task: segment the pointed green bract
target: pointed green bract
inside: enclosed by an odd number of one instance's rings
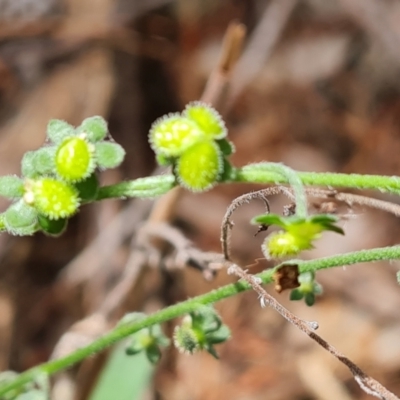
[[[86,178],[94,171],[95,167],[93,152],[93,145],[89,143],[84,139],[80,137],[72,137],[64,140],[57,149],[55,156],[55,168],[58,176],[62,179],[69,182],[77,182]]]
[[[82,201],[83,202],[87,202],[95,200],[97,196],[99,189],[99,182],[95,172],[94,173],[84,180],[76,183],[74,185],[78,191],[79,192],[79,196]]]
[[[183,115],[196,123],[201,129],[203,133],[207,138],[212,139],[221,139],[226,136],[227,132],[224,122],[218,112],[214,108],[207,104],[199,101],[194,101],[196,102],[189,103],[184,110]]]
[[[223,165],[223,160],[218,146],[212,141],[203,141],[197,143],[188,149],[178,160],[176,171],[179,182],[186,188],[195,192],[205,191],[213,187],[218,180],[219,176],[222,171]]]
[[[79,206],[80,202],[76,188],[71,185],[52,178],[41,178],[43,179],[31,180],[27,180],[25,183],[25,188],[24,201],[28,204],[36,208],[42,214],[46,216],[50,219],[54,219],[67,218],[75,214]]]
[[[34,170],[34,175],[38,176],[39,175],[49,175],[54,173],[55,165],[55,161],[54,159],[56,151],[56,146],[47,146],[39,149],[33,152],[33,156],[31,161],[32,163],[32,167]]]
[[[156,154],[160,153],[168,157],[174,157],[179,156],[187,149],[202,138],[204,135],[199,126],[194,122],[187,118],[183,117],[179,114],[173,114],[160,118],[154,122],[150,130],[149,139],[151,145]]]
[[[96,142],[101,140],[105,138],[108,133],[108,128],[106,120],[100,116],[94,116],[85,119],[82,123],[77,129],[78,134],[84,133],[90,142]]]
[[[58,236],[62,234],[66,229],[68,221],[65,219],[56,219],[58,220],[51,219],[46,216],[39,214],[38,217],[38,222],[41,229],[44,233],[50,236]]]
[[[216,141],[221,151],[224,156],[228,156],[232,155],[235,151],[235,147],[233,143],[225,138],[217,140]]]
[[[19,201],[13,204],[5,211],[4,216],[4,224],[7,231],[14,235],[19,235],[23,236],[27,235],[31,235],[37,231],[37,213],[36,209],[26,204],[23,200],[19,200]]]
[[[21,198],[24,192],[23,181],[22,179],[14,175],[9,175],[7,176],[0,177],[0,196],[2,196],[10,199],[14,199]]]
[[[125,151],[118,143],[108,142],[102,141],[95,144],[95,152],[96,162],[99,168],[104,169],[109,169],[114,168],[120,165],[124,159],[125,155]]]
[[[48,122],[47,128],[47,137],[52,143],[57,144],[64,140],[66,138],[75,135],[75,128],[63,120],[53,119]]]

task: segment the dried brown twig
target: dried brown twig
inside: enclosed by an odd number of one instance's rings
[[[384,400],[399,400],[399,398],[374,379],[361,370],[358,366],[317,334],[314,332],[318,327],[318,323],[314,322],[304,321],[296,316],[280,304],[274,297],[269,294],[262,288],[260,278],[253,276],[236,264],[230,262],[229,235],[230,231],[233,227],[233,223],[230,219],[235,210],[244,204],[254,199],[261,199],[266,205],[267,212],[269,212],[269,205],[267,197],[272,195],[285,194],[291,201],[293,197],[290,189],[284,186],[276,186],[243,195],[233,200],[223,219],[221,230],[221,241],[225,262],[229,264],[227,272],[236,276],[241,279],[245,280],[259,296],[260,302],[262,307],[270,306],[287,320],[303,332],[347,367],[362,390],[368,394]],[[327,190],[311,188],[306,188],[306,193],[311,196],[316,197],[344,202],[351,206],[354,204],[362,205],[390,212],[397,216],[400,216],[400,206],[395,204],[363,196],[346,193],[340,193],[334,190]]]

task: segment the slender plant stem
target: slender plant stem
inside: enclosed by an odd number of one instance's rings
[[[298,217],[305,218],[307,217],[307,198],[303,184],[298,173],[289,167],[283,164],[279,163],[274,163],[265,163],[264,166],[266,172],[271,172],[275,174],[279,174],[283,178],[285,182],[288,182],[293,191],[295,199],[295,203],[296,207],[295,212]]]
[[[321,185],[331,187],[353,188],[362,189],[371,189],[400,195],[400,177],[394,176],[369,175],[353,174],[329,173],[303,172],[297,172],[304,185]],[[234,181],[239,182],[273,184],[287,183],[288,181],[279,174],[270,172],[268,168],[268,163],[261,163],[257,164],[253,164],[237,169]]]
[[[116,342],[146,327],[161,323],[186,314],[194,310],[200,305],[210,304],[235,295],[251,288],[250,284],[240,281],[235,283],[224,286],[205,294],[180,303],[161,310],[151,315],[140,321],[117,326],[115,329],[97,339],[87,346],[79,349],[62,358],[50,361],[26,371],[18,376],[13,381],[0,384],[0,397],[14,389],[20,388],[25,384],[41,374],[46,374],[51,375],[68,368],[86,358],[91,356],[112,345]],[[315,271],[323,269],[366,262],[395,259],[400,259],[400,246],[394,246],[355,252],[308,261],[296,261],[299,266],[300,272]],[[256,275],[261,279],[263,283],[271,283],[275,268]]]
[[[349,174],[333,173],[295,172],[304,185],[362,189],[370,189],[400,195],[400,177],[392,176]],[[101,187],[97,196],[96,200],[100,200],[110,198],[149,197],[159,196],[166,193],[175,186],[175,179],[173,175],[160,175],[158,176],[141,178],[112,185]],[[290,183],[288,178],[280,173],[271,171],[271,163],[261,163],[250,165],[236,169],[235,178],[229,182],[240,182],[270,184],[275,184]]]
[[[157,176],[152,176],[124,182],[112,185],[101,187],[97,195],[96,200],[101,200],[109,198],[128,198],[135,197],[146,198],[159,196],[166,193],[175,186],[175,177],[172,175],[159,175]]]

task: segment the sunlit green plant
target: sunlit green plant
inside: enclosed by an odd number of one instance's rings
[[[9,199],[11,204],[0,216],[0,231],[22,236],[41,232],[54,236],[59,235],[67,228],[68,220],[78,213],[81,207],[92,202],[112,198],[151,198],[162,195],[178,185],[194,192],[206,191],[221,183],[255,183],[267,185],[288,185],[294,200],[294,215],[281,215],[268,213],[256,217],[251,221],[265,230],[273,224],[281,229],[267,236],[262,247],[265,257],[271,259],[294,256],[313,247],[317,239],[326,231],[344,234],[337,216],[321,213],[310,215],[305,186],[324,186],[375,190],[400,195],[400,177],[392,176],[298,172],[282,164],[267,162],[238,167],[231,163],[230,157],[234,151],[234,146],[227,138],[227,128],[219,113],[209,105],[201,102],[189,103],[182,113],[171,114],[157,120],[150,129],[149,140],[159,164],[170,168],[170,173],[127,181],[108,186],[99,186],[98,174],[105,169],[118,167],[123,161],[126,151],[109,136],[106,120],[98,116],[87,118],[76,128],[62,120],[53,120],[48,123],[46,142],[40,149],[26,153],[22,159],[21,176],[0,176],[0,195]],[[231,333],[211,305],[220,300],[237,294],[258,285],[272,282],[274,273],[273,269],[252,277],[168,307],[148,316],[136,313],[127,315],[114,329],[87,345],[58,360],[52,360],[18,375],[0,376],[0,398],[8,400],[24,400],[47,395],[40,386],[31,383],[44,377],[46,382],[48,377],[75,364],[123,339],[128,338],[127,352],[132,355],[143,351],[151,362],[157,362],[161,355],[161,348],[171,342],[164,335],[159,324],[177,317],[184,317],[175,329],[173,342],[180,351],[191,354],[204,349],[217,358],[214,346],[227,340]],[[303,299],[311,306],[322,289],[314,279],[317,270],[362,262],[400,258],[400,245],[386,248],[366,250],[310,261],[297,260],[300,286],[292,291],[291,300]],[[225,256],[227,265],[231,261]],[[263,305],[267,301],[263,294]]]

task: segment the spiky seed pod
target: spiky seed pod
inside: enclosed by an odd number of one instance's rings
[[[156,154],[162,154],[167,157],[175,157],[179,156],[187,149],[203,137],[202,131],[196,123],[187,118],[183,117],[179,114],[170,114],[155,121],[150,129],[149,140],[152,148]]]
[[[66,138],[58,147],[55,154],[55,169],[58,176],[62,179],[68,182],[78,182],[85,179],[92,174],[95,168],[94,153],[94,146],[87,141],[84,137],[75,136],[75,137]]]
[[[39,212],[50,219],[58,220],[58,219],[71,217],[78,209],[80,202],[76,188],[69,184],[52,178],[42,178],[35,180],[27,180],[25,183],[25,193],[23,198],[26,203],[36,208]]]
[[[218,180],[223,168],[223,158],[217,144],[213,141],[202,141],[195,144],[185,151],[179,159],[176,168],[176,174],[181,185],[194,192],[198,192],[205,191],[212,188]]]
[[[212,107],[208,104],[200,101],[196,101],[188,104],[184,110],[183,115],[196,123],[200,127],[204,134],[206,138],[211,139],[220,139],[224,138],[227,134],[227,130],[224,122],[222,118],[218,112]]]

